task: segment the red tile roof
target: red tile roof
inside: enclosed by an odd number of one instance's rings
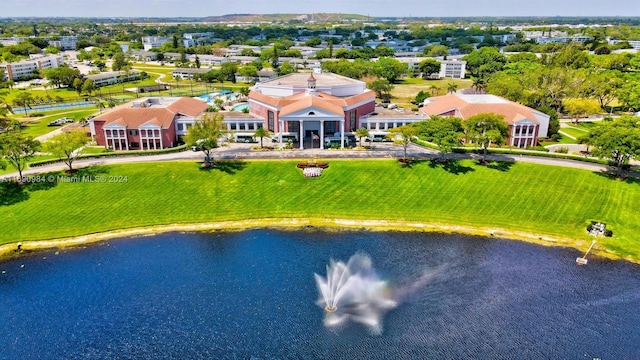
[[[535,110],[528,107],[505,99],[494,95],[461,95],[453,94],[437,97],[429,98],[422,110],[425,113],[429,115],[441,115],[453,112],[458,117],[465,119],[480,113],[493,113],[503,115],[506,123],[511,124],[527,119],[539,124],[539,120],[534,114]]]
[[[365,100],[375,101],[375,93],[371,91],[366,91],[357,95],[343,98],[322,92],[317,92],[314,96],[305,92],[301,92],[282,98],[276,98],[265,95],[258,92],[253,91],[249,94],[249,98],[268,104],[281,109],[280,115],[286,115],[303,109],[312,106],[337,114],[343,115],[345,107],[351,106]]]
[[[152,106],[150,107],[131,107],[131,102],[100,115],[96,116],[93,121],[104,121],[104,126],[114,123],[134,129],[148,123],[154,124],[166,129],[172,126],[174,118],[180,114],[196,117],[204,112],[209,107],[206,103],[200,100],[188,98],[181,98],[165,107]]]

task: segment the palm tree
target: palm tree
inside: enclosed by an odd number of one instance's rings
[[[436,96],[439,92],[440,88],[439,87],[435,85],[431,85],[429,88],[431,93],[431,96]]]
[[[476,93],[481,92],[479,93],[483,93],[486,86],[482,77],[472,77],[472,88],[474,88]]]
[[[255,132],[254,135],[254,137],[256,137],[260,139],[260,147],[263,148],[263,138],[268,137],[270,136],[270,132],[263,127],[258,127]]]
[[[359,143],[359,147],[362,147],[362,139],[369,136],[369,130],[365,127],[364,126],[356,130],[356,134],[358,137]]]
[[[251,90],[247,87],[242,87],[237,91],[242,95],[243,99],[248,97],[247,96],[249,95],[250,91]]]
[[[20,93],[15,97],[14,102],[15,105],[22,106],[24,109],[25,115],[28,115],[28,110],[27,110],[30,106],[30,104],[34,102],[34,99],[33,95],[29,92],[25,91]]]
[[[457,83],[451,82],[447,84],[447,92],[452,94],[455,93],[458,87]]]

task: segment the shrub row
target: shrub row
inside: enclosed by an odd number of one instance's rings
[[[75,159],[80,159],[101,158],[108,157],[131,156],[135,156],[156,155],[172,153],[181,152],[187,150],[189,147],[186,145],[182,145],[172,148],[159,150],[133,151],[127,151],[126,153],[120,152],[106,152],[98,154],[92,154],[80,155]],[[37,161],[29,163],[29,167],[35,167],[57,163],[63,161],[60,159],[49,159],[47,160]]]

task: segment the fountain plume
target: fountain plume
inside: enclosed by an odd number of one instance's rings
[[[321,296],[317,303],[325,309],[325,325],[334,326],[342,323],[348,319],[367,325],[377,333],[381,333],[381,319],[385,312],[397,306],[396,302],[391,297],[391,293],[385,281],[379,279],[372,267],[371,259],[366,255],[358,253],[351,257],[347,263],[331,260],[327,268],[327,278],[314,274],[319,291]]]

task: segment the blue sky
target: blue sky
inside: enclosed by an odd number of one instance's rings
[[[1,17],[25,16],[92,17],[170,17],[174,16],[187,17],[200,17],[222,15],[236,13],[301,13],[321,12],[354,13],[373,16],[432,16],[436,17],[445,16],[640,16],[640,0],[547,0],[529,1],[507,0],[342,0],[245,0],[241,1],[225,0],[0,0],[2,4]]]

